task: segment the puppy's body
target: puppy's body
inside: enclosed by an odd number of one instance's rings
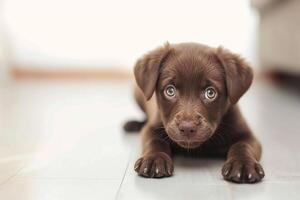
[[[135,169],[139,175],[147,177],[158,177],[171,176],[173,172],[172,155],[178,151],[187,151],[210,155],[227,157],[227,161],[223,167],[222,174],[225,179],[234,182],[247,182],[251,183],[259,181],[263,178],[264,174],[262,167],[258,164],[261,154],[261,148],[259,143],[253,135],[242,116],[236,103],[249,87],[252,81],[252,70],[242,59],[226,50],[220,48],[216,49],[193,43],[183,43],[185,44],[166,45],[147,54],[137,62],[135,69],[135,75],[138,85],[135,90],[135,97],[138,104],[145,113],[147,118],[145,122],[129,122],[125,125],[127,130],[137,130],[141,128],[143,148],[142,157],[135,163]]]

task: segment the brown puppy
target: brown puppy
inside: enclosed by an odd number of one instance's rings
[[[130,121],[125,124],[125,131],[136,131],[142,128],[143,152],[141,158],[136,161],[135,169],[138,174],[145,177],[162,177],[171,176],[173,172],[172,155],[179,150],[184,150],[228,157],[223,167],[222,172],[224,179],[239,183],[252,183],[260,181],[264,176],[264,171],[258,162],[261,155],[261,147],[244,120],[236,104],[239,99],[250,87],[253,77],[252,71],[248,64],[237,55],[222,48],[211,48],[204,45],[193,43],[184,43],[180,44],[167,44],[150,52],[137,61],[133,72],[138,86],[135,91],[136,101],[145,113],[147,118],[145,122]]]

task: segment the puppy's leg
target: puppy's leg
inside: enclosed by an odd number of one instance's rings
[[[140,175],[145,177],[154,178],[167,177],[172,175],[173,171],[173,162],[171,156],[171,149],[170,144],[161,137],[159,133],[155,132],[155,128],[147,124],[142,130],[143,152],[142,156],[136,162],[134,167],[136,172]]]
[[[146,120],[142,121],[131,120],[129,121],[128,121],[124,124],[123,129],[127,132],[136,132],[141,130],[142,129],[146,122]]]
[[[262,166],[258,162],[260,158],[261,154],[261,147],[257,139],[250,135],[234,144],[230,148],[227,156],[227,160],[222,170],[222,174],[225,179],[233,182],[240,183],[252,183],[259,182],[264,176],[264,172]]]

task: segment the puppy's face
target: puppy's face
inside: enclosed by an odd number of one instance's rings
[[[198,146],[212,136],[228,106],[226,91],[224,71],[220,64],[214,56],[201,51],[194,51],[189,52],[181,51],[173,52],[164,63],[161,69],[156,90],[157,101],[162,120],[166,131],[170,138],[181,146],[188,148],[193,148]]]
[[[158,49],[150,53],[136,64],[135,73],[137,82],[144,92],[146,97],[149,99],[155,90],[160,114],[164,126],[169,138],[184,148],[196,148],[209,139],[215,132],[223,117],[230,105],[235,104],[242,94],[247,90],[251,83],[252,79],[252,73],[249,67],[236,55],[222,49],[215,49],[202,45],[189,43],[173,45]],[[142,80],[137,77],[144,73]],[[147,86],[142,87],[140,86],[147,83]],[[141,62],[145,62],[140,66]],[[157,67],[155,70],[155,63]]]

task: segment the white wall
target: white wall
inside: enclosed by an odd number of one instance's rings
[[[221,44],[235,51],[243,53],[246,58],[253,59],[253,36],[257,19],[255,15],[250,9],[249,2],[245,0],[188,0],[182,1],[168,0],[78,0],[5,0],[2,8],[6,31],[9,36],[14,60],[21,65],[37,65],[41,67],[50,66],[77,67],[131,67],[138,56],[151,49],[167,41],[173,42],[194,41],[204,43],[215,46]]]
[[[9,75],[8,58],[8,52],[7,54],[8,49],[6,45],[5,38],[5,37],[1,28],[1,19],[0,21],[0,91],[2,90],[1,86],[5,85],[9,79]]]

